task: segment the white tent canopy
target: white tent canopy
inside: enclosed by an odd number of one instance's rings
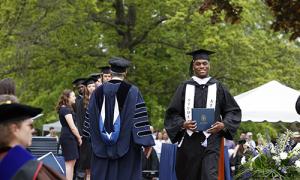
[[[261,121],[276,122],[280,121],[283,122],[296,122],[294,121],[300,122],[300,115],[298,115],[295,109],[295,104],[300,93],[300,92],[296,90],[286,86],[278,82],[273,80],[263,85],[239,95],[235,96],[235,99],[239,105],[242,111],[242,121],[263,122]]]
[[[61,130],[61,126],[60,121],[57,121],[52,123],[46,124],[44,124],[43,127],[43,131],[49,131],[50,126],[51,127],[55,127],[54,128],[56,132],[60,132]]]

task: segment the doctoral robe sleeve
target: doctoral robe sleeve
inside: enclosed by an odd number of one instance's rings
[[[185,131],[182,128],[185,121],[184,114],[184,97],[183,99],[184,91],[184,84],[181,84],[177,89],[166,111],[164,125],[170,139],[172,143],[180,142],[183,136]]]
[[[135,110],[134,114],[132,131],[133,139],[135,143],[142,146],[147,147],[155,145],[151,130],[150,129],[150,124],[148,119],[148,115],[145,102],[144,101],[140,93],[138,93],[137,101],[136,102],[135,106]]]
[[[296,103],[295,107],[298,114],[300,115],[300,96],[299,96]]]
[[[226,139],[232,140],[240,124],[241,120],[241,110],[238,105],[234,98],[230,93],[224,86],[220,85],[221,94],[221,110],[222,122],[224,123],[225,127],[221,132]]]

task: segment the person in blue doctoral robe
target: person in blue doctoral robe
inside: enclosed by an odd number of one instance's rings
[[[209,54],[215,53],[207,50],[200,49],[187,54],[193,57],[190,65],[190,69],[193,74],[192,78],[180,84],[176,91],[166,112],[164,126],[172,142],[178,144],[176,163],[176,174],[178,180],[209,180],[224,179],[224,159],[220,157],[224,154],[224,147],[223,138],[232,139],[241,121],[241,111],[237,103],[227,89],[217,80],[209,76],[208,73],[210,68],[209,63]],[[210,129],[205,132],[201,131],[196,131],[197,125],[191,115],[192,108],[214,108],[214,121]]]
[[[89,104],[83,131],[84,136],[90,137],[92,148],[91,179],[104,180],[117,180],[121,179],[136,180],[142,179],[142,165],[141,161],[142,157],[142,149],[146,155],[154,144],[154,141],[149,127],[150,127],[145,103],[140,92],[137,87],[128,83],[123,81],[127,71],[126,69],[130,63],[126,59],[115,57],[108,62],[111,66],[112,79],[97,88],[92,95]]]

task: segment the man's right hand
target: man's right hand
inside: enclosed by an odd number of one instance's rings
[[[183,123],[183,128],[186,129],[193,131],[196,131],[197,125],[196,121],[188,120]]]

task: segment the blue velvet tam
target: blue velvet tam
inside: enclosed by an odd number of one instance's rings
[[[101,74],[110,74],[111,72],[111,67],[109,66],[101,66],[99,67]]]
[[[114,72],[118,73],[122,73],[126,72],[126,70],[130,65],[131,64],[130,61],[127,60],[123,58],[119,57],[113,57],[109,60],[109,64],[111,65],[111,71]]]

